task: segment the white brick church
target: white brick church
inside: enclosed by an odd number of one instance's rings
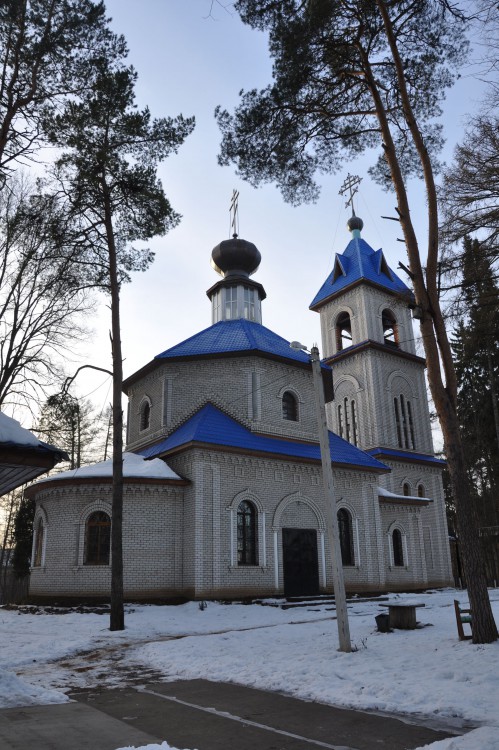
[[[126,599],[209,598],[315,594],[332,591],[331,558],[328,538],[311,367],[307,353],[291,349],[287,341],[263,326],[261,307],[266,295],[262,285],[251,278],[260,264],[260,254],[253,244],[235,236],[214,248],[211,261],[220,278],[207,292],[212,304],[212,325],[156,357],[123,383],[129,399],[127,450],[124,465],[124,583]],[[310,306],[320,314],[331,453],[345,582],[348,592],[408,591],[452,584],[440,462],[433,454],[423,359],[416,354],[410,311],[412,293],[386,264],[382,250],[374,251],[361,236],[362,221],[354,215],[348,223],[352,238]],[[107,462],[46,478],[26,491],[37,499],[30,596],[39,599],[109,598],[110,582],[111,464]]]

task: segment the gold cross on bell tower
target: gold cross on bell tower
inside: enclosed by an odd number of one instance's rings
[[[353,197],[358,191],[360,182],[363,181],[361,177],[348,174],[344,182],[339,191],[339,194],[343,196],[349,191],[349,197],[345,203],[345,207],[351,205],[352,211],[352,215],[355,216],[353,201]]]
[[[237,239],[238,235],[239,224],[238,213],[238,205],[239,191],[234,189],[232,195],[229,211],[230,215],[230,227],[232,230],[232,236]]]

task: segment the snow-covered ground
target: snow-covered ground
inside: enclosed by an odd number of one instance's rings
[[[203,612],[196,602],[177,607],[155,606],[128,606],[125,632],[110,633],[106,614],[25,614],[0,608],[0,631],[3,637],[0,652],[0,707],[63,702],[70,688],[101,683],[103,668],[110,670],[107,685],[122,685],[127,667],[140,675],[139,667],[161,673],[163,680],[198,678],[236,683],[341,706],[455,721],[457,725],[478,727],[467,735],[431,745],[432,750],[499,750],[499,642],[484,646],[458,640],[452,599],[467,601],[465,593],[448,590],[417,595],[394,595],[389,598],[424,602],[426,607],[417,610],[419,620],[426,626],[413,631],[376,632],[375,615],[388,611],[375,602],[359,602],[348,606],[351,638],[356,650],[349,655],[338,651],[337,624],[327,609],[287,610],[251,605],[209,603]],[[499,590],[490,591],[495,617],[499,623]],[[163,745],[151,745],[148,750],[167,750],[167,736]],[[85,652],[98,650],[91,658]],[[119,661],[120,670],[112,670]]]

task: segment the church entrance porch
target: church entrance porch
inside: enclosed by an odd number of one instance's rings
[[[317,539],[317,533],[315,529],[282,528],[283,557],[284,596],[313,596],[319,594],[319,573]]]

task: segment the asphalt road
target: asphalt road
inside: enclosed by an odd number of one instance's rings
[[[374,713],[346,710],[245,687],[202,680],[192,680],[167,683],[152,683],[120,689],[87,690],[72,694],[74,702],[65,704],[0,710],[0,750],[115,750],[120,747],[139,746],[165,740],[172,746],[192,750],[381,750],[410,750],[450,736],[456,731],[437,729]]]

